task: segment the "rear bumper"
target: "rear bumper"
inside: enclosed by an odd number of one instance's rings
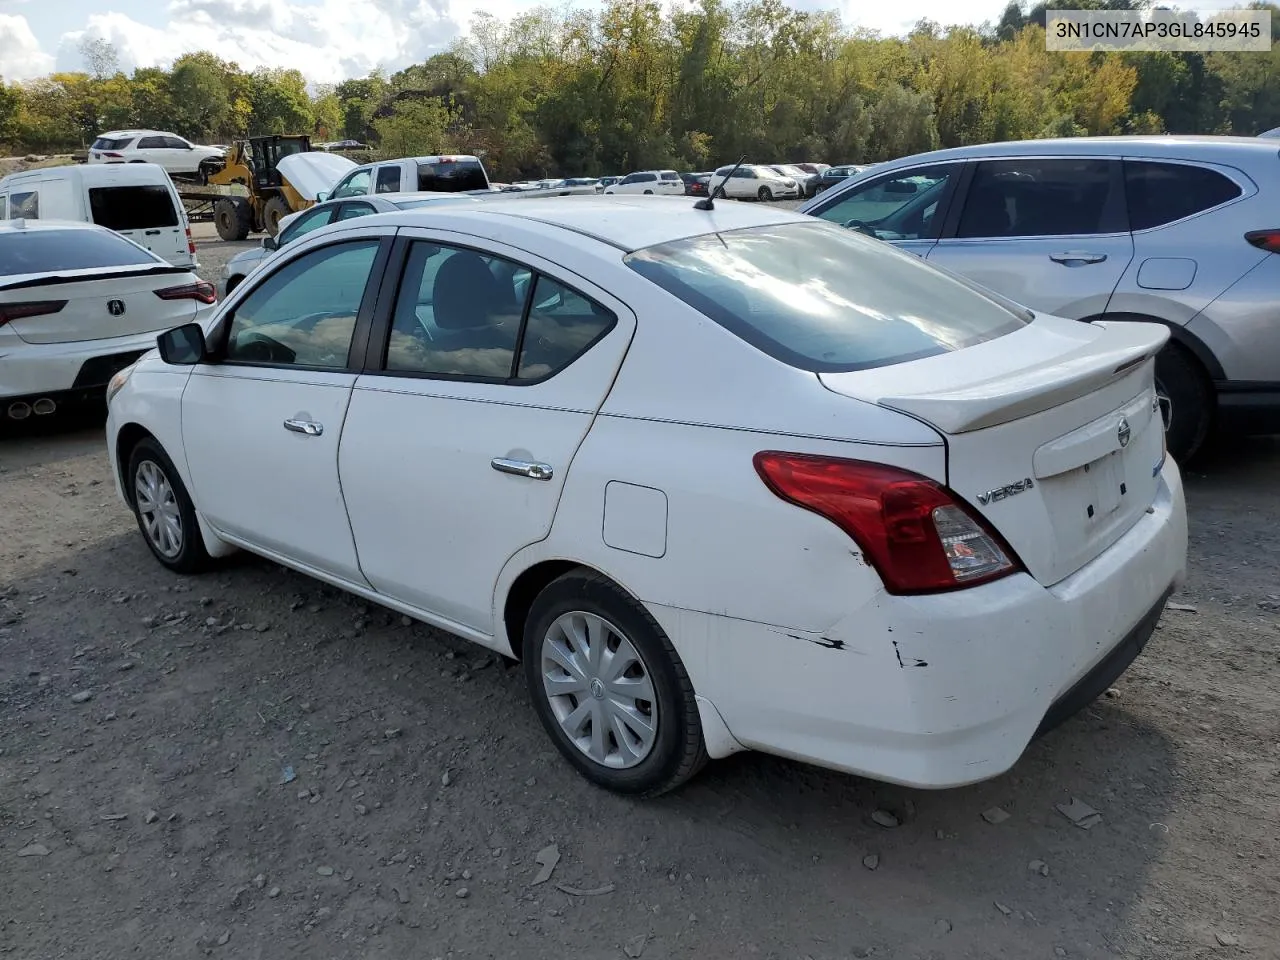
[[[649,605],[680,650],[683,636],[692,636],[694,648],[706,648],[705,663],[688,665],[698,693],[715,706],[733,737],[744,746],[878,779],[927,789],[957,786],[994,777],[1011,768],[1033,737],[1074,713],[1129,666],[1150,635],[1167,597],[1185,578],[1186,522],[1182,485],[1176,466],[1168,461],[1155,505],[1110,549],[1066,579],[1046,589],[1025,573],[955,593],[913,597],[880,595],[820,634]]]
[[[0,349],[0,400],[10,402],[28,398],[35,399],[56,394],[83,393],[87,395],[99,394],[116,371],[133,362],[138,356],[155,347],[158,331],[117,338],[52,344],[13,344]]]
[[[1217,399],[1217,421],[1222,430],[1229,433],[1258,435],[1280,433],[1280,382],[1252,381],[1227,381],[1216,383]]]

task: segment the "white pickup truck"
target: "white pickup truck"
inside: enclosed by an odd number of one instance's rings
[[[474,195],[497,195],[479,158],[466,155],[449,155],[405,158],[361,165],[351,170],[328,191],[319,194],[318,201],[376,194],[407,192],[464,192]],[[503,197],[522,197],[597,193],[594,186],[556,188],[526,192],[503,192]]]

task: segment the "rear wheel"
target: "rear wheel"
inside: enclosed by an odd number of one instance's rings
[[[645,608],[610,580],[596,573],[576,570],[552,582],[535,600],[526,621],[523,652],[527,686],[542,724],[564,757],[593,783],[620,793],[652,797],[675,788],[697,773],[707,760],[692,684],[670,640]]]
[[[287,202],[283,197],[277,195],[270,198],[264,206],[263,214],[264,228],[271,237],[277,237],[280,221],[291,212]]]
[[[1178,343],[1169,342],[1156,357],[1156,387],[1166,426],[1166,444],[1171,455],[1180,463],[1190,460],[1203,444],[1209,432],[1215,408],[1215,402],[1212,388],[1200,365],[1188,351]]]
[[[226,241],[236,241],[245,240],[251,231],[253,218],[251,208],[248,202],[242,198],[234,197],[216,201],[214,209],[215,225],[220,238]]]
[[[210,559],[202,540],[193,504],[170,458],[155,440],[148,438],[140,441],[130,455],[127,477],[128,490],[143,537],[156,559],[167,568],[180,573],[194,573],[204,568]]]
[[[758,192],[758,200],[762,202],[769,202],[773,200],[773,196],[770,188],[766,186],[762,186]]]

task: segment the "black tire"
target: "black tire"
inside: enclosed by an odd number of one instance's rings
[[[239,285],[244,280],[244,276],[240,275],[234,275],[228,279],[225,288],[226,295],[229,296]]]
[[[1162,411],[1167,418],[1166,443],[1169,452],[1180,465],[1192,459],[1202,446],[1210,431],[1216,410],[1215,395],[1209,382],[1198,362],[1183,346],[1170,341],[1157,356],[1155,373],[1158,393],[1162,400]]]
[[[714,199],[726,199],[727,196],[725,192],[723,187],[717,187],[714,192]]]
[[[288,203],[282,196],[277,195],[270,198],[266,203],[263,209],[263,226],[267,233],[273,238],[278,235],[280,220],[291,213]]]
[[[605,576],[580,569],[563,575],[546,587],[535,599],[525,623],[523,651],[526,681],[537,714],[549,736],[566,759],[589,781],[620,794],[653,797],[675,789],[696,774],[706,764],[707,756],[692,684],[678,655],[664,631],[643,606]],[[656,737],[648,755],[635,766],[617,769],[594,761],[579,749],[561,727],[543,683],[543,647],[549,632],[559,617],[576,611],[605,619],[634,646],[655,693]]]
[[[644,196],[645,195],[652,195],[654,191],[647,189],[643,191]]]
[[[773,200],[773,196],[770,188],[766,186],[762,186],[759,190],[757,196],[759,201],[764,202],[769,202]]]
[[[236,197],[217,200],[214,207],[215,225],[220,238],[226,241],[240,241],[246,239],[251,231],[253,223],[252,209],[246,199]]]
[[[209,565],[210,557],[205,548],[192,502],[179,473],[159,443],[150,438],[145,438],[137,443],[130,454],[125,479],[125,486],[144,540],[155,557],[163,566],[177,573],[190,574],[199,572]],[[176,507],[181,534],[180,547],[176,552],[167,552],[157,544],[142,511],[138,489],[140,470],[158,470],[172,493],[171,503]]]

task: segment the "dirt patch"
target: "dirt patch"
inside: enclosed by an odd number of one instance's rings
[[[0,178],[11,174],[30,170],[69,165],[77,161],[70,155],[55,155],[51,156],[35,155],[28,155],[21,157],[0,157]]]
[[[477,648],[262,561],[244,557],[205,577],[181,579],[158,568],[117,499],[98,434],[81,431],[0,442],[0,904],[0,951],[23,957],[256,957],[805,958],[1273,957],[1280,938],[1280,760],[1280,559],[1273,533],[1280,521],[1280,441],[1254,441],[1190,474],[1192,580],[1176,600],[1196,609],[1168,612],[1147,651],[1109,695],[1033,747],[1010,774],[973,788],[938,792],[903,790],[752,754],[713,764],[683,791],[653,803],[628,802],[590,787],[561,761],[530,712],[519,673]],[[1082,830],[1057,809],[1074,798],[1097,811],[1101,822]],[[548,881],[532,885],[551,845],[559,857]]]

